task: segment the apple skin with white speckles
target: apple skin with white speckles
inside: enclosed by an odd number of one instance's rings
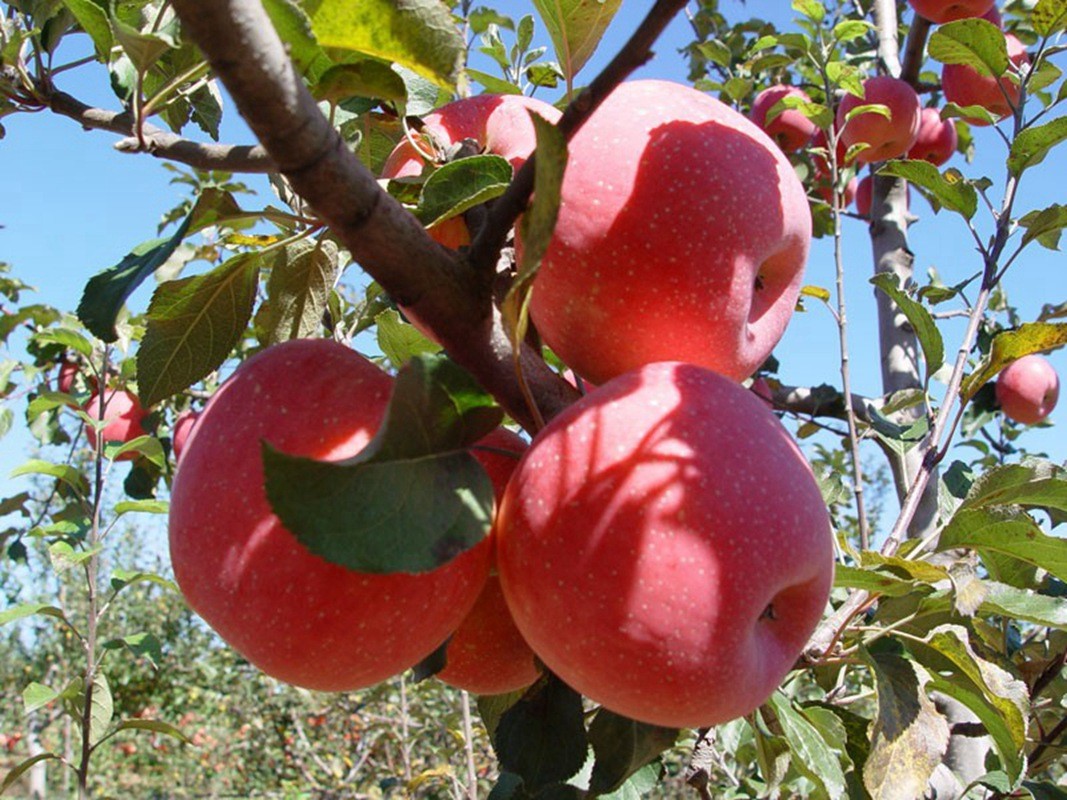
[[[811,216],[803,187],[779,147],[749,119],[713,98],[690,87],[657,79],[621,83],[571,139],[557,226],[532,290],[531,316],[545,342],[576,372],[595,385],[650,362],[676,360],[699,364],[740,381],[752,374],[775,347],[793,313],[810,244]]]
[[[1015,421],[1025,424],[1035,424],[1047,418],[1057,404],[1059,393],[1059,381],[1057,373],[1049,361],[1041,356],[1032,354],[1020,358],[1008,365],[1000,374],[995,385],[995,396],[1004,414]]]
[[[446,667],[436,675],[443,682],[479,695],[501,694],[518,690],[532,684],[540,674],[534,654],[517,629],[506,604],[498,577],[494,572],[489,578],[473,608],[452,636],[446,650]],[[504,428],[499,428],[480,440],[478,444],[514,454],[499,453],[473,447],[471,451],[486,470],[492,482],[498,507],[507,484],[528,444],[521,436]]]
[[[173,484],[170,515],[170,551],[176,579],[190,606],[226,641],[262,671],[288,683],[321,691],[349,690],[373,685],[414,665],[440,645],[469,611],[487,579],[492,551],[489,538],[437,569],[424,574],[365,574],[328,562],[305,549],[271,511],[263,488],[261,440],[285,453],[333,461],[353,456],[369,442],[381,422],[392,387],[392,378],[351,349],[333,341],[306,339],[272,346],[243,363],[207,404],[184,451]]]
[[[573,688],[619,714],[670,728],[712,726],[745,714],[762,704],[789,672],[826,607],[833,576],[833,540],[828,513],[811,470],[797,446],[759,397],[717,374],[689,364],[656,363],[615,378],[560,414],[537,436],[508,485],[497,526],[498,566],[506,598],[520,631],[547,667]]]

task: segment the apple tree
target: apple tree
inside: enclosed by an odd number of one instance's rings
[[[1047,797],[1064,795],[1067,545],[1055,530],[1067,509],[1065,467],[1016,446],[1024,425],[1045,424],[1059,381],[1038,355],[1067,344],[1064,302],[1055,296],[1037,319],[1021,319],[1010,298],[1017,266],[1038,248],[1057,249],[1067,213],[1027,202],[1027,178],[1055,163],[1066,134],[1060,40],[1067,24],[1064,0],[857,2],[794,0],[789,23],[773,24],[730,2],[661,0],[633,14],[634,34],[594,75],[587,66],[610,22],[632,10],[615,0],[534,3],[513,15],[467,2],[302,0],[22,0],[5,4],[0,37],[0,115],[45,111],[118,136],[121,151],[163,158],[192,196],[164,219],[165,235],[136,245],[115,265],[88,276],[74,317],[22,301],[23,283],[3,275],[4,341],[25,340],[27,355],[3,373],[5,397],[27,397],[27,424],[52,456],[25,463],[43,490],[3,500],[23,520],[2,534],[11,562],[40,542],[57,572],[77,570],[82,603],[20,603],[0,613],[4,624],[42,618],[70,629],[83,647],[76,667],[19,686],[28,710],[55,709],[76,723],[77,748],[37,751],[9,771],[5,788],[44,762],[59,761],[88,797],[98,748],[124,730],[188,740],[176,720],[117,718],[107,674],[114,650],[152,656],[150,638],[101,635],[115,602],[131,583],[171,587],[159,574],[115,570],[103,546],[123,514],[166,513],[173,575],[191,609],[267,676],[320,692],[363,690],[405,671],[472,691],[495,754],[493,798],[629,797],[691,789],[700,796]],[[830,311],[839,343],[836,386],[797,383],[780,339],[796,308]],[[908,230],[921,212],[974,243],[960,280],[917,270]],[[691,26],[683,80],[635,79],[666,28],[684,10]],[[91,107],[61,88],[67,70],[105,66],[118,110]],[[258,142],[218,143],[224,88]],[[832,287],[805,282],[802,270],[814,251],[833,261]],[[878,341],[852,342],[848,322],[859,313],[878,315]],[[980,175],[968,156],[985,147],[1003,152],[1002,175]],[[881,386],[860,393],[853,367],[860,358],[881,364]],[[275,201],[249,197],[237,174],[268,174]],[[864,235],[874,264],[846,259],[843,240]],[[145,313],[132,313],[126,302],[153,275],[157,282]],[[874,305],[856,312],[845,287],[871,283]],[[61,41],[87,42],[85,59],[55,64]],[[889,523],[878,490],[887,471],[899,505]],[[479,796],[473,767],[462,792]],[[534,46],[539,22],[552,45]]]

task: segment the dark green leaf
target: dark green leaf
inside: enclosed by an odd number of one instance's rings
[[[1047,351],[1067,344],[1067,323],[1055,323],[1042,322],[1022,324],[1019,328],[999,333],[994,337],[989,352],[973,373],[965,378],[960,390],[961,396],[965,403],[970,400],[980,388],[1011,362],[1026,355]]]
[[[147,313],[146,332],[137,356],[139,384],[142,403],[151,405],[187,388],[220,366],[240,340],[247,326],[255,299],[262,253],[255,252],[237,255],[206,274],[161,283],[154,294]]]
[[[493,742],[502,769],[520,776],[528,790],[534,792],[551,784],[564,781],[575,775],[585,762],[588,748],[581,696],[551,674],[547,674],[528,690],[521,700],[505,712],[499,722]]]
[[[679,734],[677,729],[656,726],[626,718],[602,707],[597,713],[589,727],[588,736],[594,752],[594,764],[589,787],[593,794],[603,794],[616,791],[634,772],[650,763],[666,750],[673,746]]]
[[[882,272],[870,279],[873,284],[887,295],[897,306],[911,324],[922,348],[926,365],[927,377],[931,376],[940,369],[944,362],[944,345],[940,331],[929,311],[921,304],[908,295],[899,285],[899,279],[894,273]]]
[[[964,508],[977,508],[1017,505],[1048,510],[1056,510],[1067,513],[1067,470],[1051,462],[1039,459],[1027,459],[1023,463],[1002,465],[991,469],[979,476],[972,484],[963,503]]]
[[[299,239],[278,251],[272,260],[266,288],[268,297],[256,316],[257,331],[261,331],[266,343],[274,344],[293,339],[312,337],[320,333],[330,293],[339,275],[338,249],[335,243],[329,240],[318,241]]]
[[[63,0],[64,4],[75,18],[80,26],[92,39],[97,59],[105,63],[111,59],[111,52],[114,40],[107,12],[104,7],[92,0]]]
[[[129,720],[124,720],[118,724],[113,732],[114,733],[124,730],[144,730],[167,735],[189,745],[192,741],[179,729],[175,726],[159,720],[139,719],[131,719]]]
[[[870,568],[860,568],[839,564],[835,566],[834,583],[835,587],[858,589],[889,596],[901,596],[917,590],[917,585],[915,581],[905,579]]]
[[[117,592],[126,587],[135,583],[144,582],[152,583],[170,591],[177,593],[179,589],[174,582],[153,573],[116,569],[111,572],[110,581],[113,590]]]
[[[1011,151],[1007,162],[1010,174],[1018,176],[1027,169],[1041,163],[1052,148],[1067,139],[1067,117],[1060,117],[1042,125],[1028,128],[1020,132],[1012,143]]]
[[[622,0],[534,0],[534,4],[553,42],[557,59],[566,77],[571,81],[594,53],[609,24],[620,6]]]
[[[815,727],[798,711],[793,707],[792,702],[780,692],[776,692],[767,700],[782,728],[783,735],[789,744],[794,755],[794,765],[823,788],[829,797],[842,797],[845,792],[845,778],[837,755]]]
[[[422,188],[416,216],[428,227],[460,214],[469,209],[501,195],[511,181],[512,169],[507,160],[497,155],[486,154],[463,158],[445,164],[430,174]]]
[[[1067,800],[1067,789],[1048,782],[1022,781],[1022,789],[1028,793],[1033,800]]]
[[[484,726],[491,739],[495,736],[496,729],[503,714],[520,700],[525,693],[525,688],[514,692],[497,695],[481,695],[476,698],[478,712]]]
[[[173,24],[167,24],[151,27],[151,33],[146,33],[126,23],[116,14],[112,13],[110,17],[111,28],[116,41],[133,63],[137,70],[142,73],[147,72],[167,51],[176,47]]]
[[[149,241],[137,246],[118,264],[94,276],[86,286],[77,310],[77,315],[84,325],[98,338],[106,342],[113,342],[119,337],[115,327],[116,321],[127,299],[142,282],[167,261],[181,243],[189,229],[192,219],[192,215],[185,218],[173,236]]]
[[[138,658],[143,657],[148,659],[152,666],[157,668],[162,661],[162,645],[157,637],[149,633],[138,633],[105,642],[102,647],[110,650],[126,648]]]
[[[912,663],[896,653],[884,649],[876,652],[863,651],[864,658],[874,673],[878,705],[878,713],[871,731],[871,750],[863,769],[864,784],[874,800],[910,800],[924,795],[930,777],[947,749],[950,736],[948,724],[928,698]]]
[[[399,64],[447,89],[454,88],[460,75],[466,49],[464,40],[446,6],[438,0],[406,0],[403,4],[388,0],[362,0],[358,4],[345,0],[305,0],[303,6],[310,18],[314,31],[321,46],[359,53]]]
[[[482,540],[488,534],[493,506],[493,488],[483,468],[465,448],[497,426],[503,416],[498,406],[465,372],[444,357],[417,356],[398,374],[383,425],[369,445],[353,458],[339,462],[325,462],[285,455],[263,443],[267,497],[281,520],[311,552],[355,570],[378,573],[419,572],[435,569]]]
[[[17,764],[6,774],[2,783],[0,783],[0,795],[16,783],[22,776],[36,764],[47,760],[60,759],[59,755],[49,752],[35,755]]]
[[[919,188],[930,201],[936,203],[935,208],[943,207],[956,212],[970,220],[976,214],[978,198],[975,188],[954,170],[948,170],[943,174],[931,163],[921,160],[890,161],[879,170],[879,174],[901,177]]]
[[[967,509],[963,508],[956,513],[942,532],[938,541],[938,550],[964,547],[997,552],[1044,569],[1062,580],[1067,580],[1067,540],[1045,534],[1037,523],[1025,513],[1009,509],[995,508]]]
[[[1009,60],[1004,34],[997,26],[981,18],[970,18],[940,25],[930,37],[928,45],[929,56],[945,64],[963,64],[973,68],[983,75],[1002,76],[1009,67]]]
[[[65,615],[62,609],[55,606],[38,603],[28,603],[12,607],[4,611],[0,612],[0,626],[4,625],[17,620],[38,614],[55,617],[65,621]]]
[[[312,88],[314,98],[336,104],[354,97],[364,97],[387,101],[403,106],[407,97],[407,88],[400,75],[383,62],[371,58],[330,67]]]
[[[1029,212],[1018,220],[1018,224],[1027,230],[1023,235],[1022,244],[1024,246],[1035,240],[1048,249],[1056,251],[1059,249],[1059,242],[1063,228],[1067,227],[1067,205],[1055,204],[1044,209]]]

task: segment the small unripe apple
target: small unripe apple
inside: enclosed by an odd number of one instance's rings
[[[797,109],[787,109],[767,123],[768,112],[779,102],[787,97],[797,97],[807,102],[811,99],[802,89],[793,86],[777,85],[763,90],[754,99],[749,115],[750,119],[774,140],[784,152],[793,152],[799,150],[810,142],[817,128],[814,122]]]
[[[443,682],[479,695],[501,694],[518,690],[533,683],[540,674],[534,654],[517,629],[505,601],[498,576],[494,572],[489,577],[473,608],[451,637],[446,650],[446,667],[436,675]],[[528,446],[522,437],[502,427],[485,437],[470,450],[486,469],[493,484],[498,506],[510,477]],[[492,448],[506,453],[493,452],[484,448]]]
[[[906,81],[883,75],[869,78],[863,82],[864,94],[862,98],[847,93],[838,106],[836,124],[846,148],[859,144],[869,145],[855,155],[856,161],[863,163],[882,161],[900,156],[907,152],[915,142],[919,131],[921,108],[917,93]],[[849,120],[848,115],[851,110],[860,106],[875,104],[887,106],[891,117],[872,111],[862,112]]]
[[[913,146],[907,153],[907,158],[925,160],[937,166],[943,165],[955,154],[958,140],[954,119],[941,120],[939,109],[925,107],[922,111],[918,136]]]
[[[419,138],[425,150],[432,150],[435,144],[445,150],[466,140],[473,140],[483,151],[506,158],[515,170],[519,169],[536,147],[536,136],[530,113],[536,113],[552,123],[558,120],[560,111],[548,103],[522,95],[502,95],[485,94],[454,101],[425,116]],[[387,158],[382,171],[382,178],[401,178],[419,176],[426,165],[425,158],[408,139],[403,139]],[[442,244],[454,248],[470,244],[470,236],[465,220],[460,216],[451,218],[430,228],[431,235]]]
[[[1037,355],[1027,355],[1009,364],[1000,374],[995,385],[996,398],[1006,416],[1020,423],[1035,424],[1043,420],[1052,412],[1058,400],[1059,382],[1057,372],[1046,359]]]
[[[272,512],[264,488],[261,442],[289,454],[324,460],[352,458],[367,445],[381,423],[393,383],[387,374],[355,352],[335,341],[300,339],[269,347],[243,363],[212,397],[202,413],[176,471],[170,507],[169,543],[175,577],[190,606],[228,643],[262,671],[287,683],[327,692],[371,686],[414,665],[440,646],[472,607],[486,580],[492,550],[488,538],[435,570],[418,574],[368,574],[331,563],[307,550]]]
[[[942,91],[946,101],[955,103],[962,107],[975,105],[985,108],[997,119],[1011,115],[1019,100],[1020,88],[1007,73],[998,79],[988,75],[982,75],[972,66],[961,64],[945,64],[942,69]],[[1029,58],[1024,44],[1012,34],[1005,34],[1006,45],[1010,61],[1017,69],[1029,63]],[[979,126],[990,125],[988,121],[976,118],[966,118],[970,124]]]
[[[621,83],[570,140],[558,222],[531,293],[530,315],[547,345],[575,372],[596,385],[646,363],[670,359],[693,362],[742,381],[762,364],[782,335],[794,308],[810,243],[811,219],[804,190],[786,156],[755,124],[726,105],[688,86],[654,79]]]
[[[613,379],[559,414],[535,438],[508,485],[498,521],[498,565],[506,599],[521,633],[546,666],[577,691],[621,715],[667,727],[709,727],[748,713],[763,703],[790,671],[826,607],[833,576],[833,536],[826,506],[805,458],[764,402],[739,384],[695,365],[660,361]]]
[[[201,413],[193,409],[186,409],[179,414],[173,426],[171,435],[173,452],[176,459],[180,458],[191,433]]]
[[[980,17],[989,12],[994,5],[995,0],[908,0],[909,4],[917,14],[934,23],[939,24],[967,18]]]
[[[146,433],[142,424],[148,412],[141,407],[138,397],[127,390],[109,389],[104,392],[104,408],[101,415],[101,403],[99,394],[92,394],[82,408],[92,420],[103,420],[106,424],[99,432],[91,426],[86,426],[86,433],[90,446],[95,449],[98,447],[98,438],[102,437],[104,443],[126,443]],[[135,453],[129,452],[118,456],[116,460],[131,460],[136,457]]]

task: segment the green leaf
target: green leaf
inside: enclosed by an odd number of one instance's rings
[[[157,637],[149,633],[138,633],[105,642],[102,646],[110,650],[126,648],[138,658],[142,657],[147,659],[157,669],[162,660],[162,645]]]
[[[1040,459],[1028,459],[1021,463],[1001,465],[987,471],[973,481],[962,505],[966,508],[976,508],[1018,505],[1059,511],[1067,513],[1067,470],[1051,462]]]
[[[340,274],[337,244],[330,240],[317,241],[300,239],[279,250],[272,260],[266,287],[267,297],[256,317],[257,331],[261,331],[266,344],[276,344],[287,340],[313,337],[321,332],[330,294]]]
[[[296,0],[264,0],[263,5],[276,31],[286,46],[287,52],[296,66],[313,87],[331,66],[332,62],[322,49],[315,37],[309,18]]]
[[[400,75],[383,62],[370,59],[362,60],[333,66],[326,70],[318,81],[312,88],[312,93],[316,99],[336,104],[354,97],[374,98],[403,106],[407,98],[407,87]]]
[[[375,316],[378,345],[393,367],[399,369],[416,355],[427,355],[441,352],[441,346],[424,335],[413,325],[403,322],[395,309],[388,309]]]
[[[124,730],[144,730],[169,736],[187,744],[191,744],[191,740],[177,727],[163,721],[143,719],[122,720],[116,727],[111,735]]]
[[[817,24],[821,23],[825,16],[826,10],[822,2],[818,0],[792,0],[792,9],[797,12],[803,15],[813,22]]]
[[[1041,568],[1062,580],[1067,580],[1067,540],[1047,535],[1033,519],[1023,512],[1000,508],[982,508],[978,509],[960,508],[940,534],[937,547],[941,551],[964,547],[1001,553]]]
[[[151,405],[185,389],[222,365],[241,338],[247,326],[255,299],[262,253],[254,252],[237,255],[205,274],[161,283],[155,292],[148,309],[145,334],[137,355],[137,365],[142,404]]]
[[[617,789],[608,794],[600,795],[601,800],[641,800],[650,796],[661,782],[663,775],[663,768],[661,763],[653,762],[641,768],[635,772]]]
[[[39,459],[31,459],[13,470],[10,474],[11,478],[32,474],[47,475],[65,483],[81,494],[86,494],[88,490],[87,478],[76,468],[68,464],[56,464]]]
[[[58,541],[51,544],[48,549],[50,561],[55,572],[60,573],[86,562],[101,552],[102,546],[98,546],[84,550],[75,549],[71,544],[65,541]]]
[[[93,688],[90,710],[90,733],[89,738],[91,743],[96,743],[105,735],[114,713],[113,697],[106,677],[102,671],[97,671],[93,678],[92,684]]]
[[[934,204],[935,210],[941,207],[957,212],[969,220],[973,218],[977,210],[978,197],[975,188],[954,169],[949,169],[943,174],[932,164],[923,160],[897,161],[889,161],[879,170],[877,174],[901,177],[917,187]]]
[[[482,540],[489,532],[494,501],[491,482],[478,461],[465,449],[497,426],[503,417],[498,405],[464,371],[445,357],[416,356],[399,372],[383,424],[369,445],[353,458],[336,463],[286,455],[263,443],[267,495],[274,512],[305,547],[323,558],[355,570],[374,573],[421,572],[435,569]]]
[[[75,351],[87,358],[91,358],[93,354],[93,347],[91,342],[79,332],[67,327],[53,327],[46,330],[39,331],[33,334],[34,340],[39,343],[53,343]]]
[[[1024,323],[1019,328],[999,333],[994,337],[988,354],[974,371],[964,379],[960,391],[960,395],[964,402],[970,401],[979,389],[1011,362],[1026,355],[1048,351],[1067,344],[1067,323]]]
[[[1031,242],[1036,240],[1047,249],[1058,251],[1062,231],[1067,225],[1067,205],[1055,204],[1044,209],[1029,212],[1018,220],[1018,224],[1026,230],[1022,239],[1022,246],[1026,246]]]
[[[114,508],[114,514],[119,515],[130,513],[140,513],[163,514],[169,513],[169,502],[160,500],[130,500],[118,502]]]
[[[19,763],[15,766],[6,774],[2,783],[0,783],[0,794],[4,793],[7,789],[14,785],[22,776],[35,765],[41,762],[49,760],[58,760],[60,757],[56,754],[49,752],[36,754]]]
[[[553,42],[556,56],[566,78],[571,82],[594,53],[612,19],[621,5],[621,0],[533,0],[534,5]]]
[[[938,713],[926,695],[912,662],[885,648],[874,652],[862,651],[865,660],[873,671],[877,693],[878,712],[871,731],[871,749],[863,770],[864,784],[874,800],[911,800],[924,794],[930,777],[947,749],[951,733],[946,720]]]
[[[588,736],[594,755],[594,764],[589,786],[590,792],[596,795],[612,792],[621,787],[631,775],[654,760],[663,752],[673,746],[679,734],[677,729],[658,726],[636,721],[617,714],[602,707],[597,713],[589,727]]]
[[[522,245],[517,276],[510,287],[501,307],[504,322],[514,344],[521,341],[526,333],[529,296],[543,257],[548,248],[560,209],[562,180],[567,160],[567,144],[559,129],[536,114],[531,114],[535,129],[537,142],[534,167],[535,171],[533,201],[519,223]]]
[[[586,761],[588,747],[581,696],[552,674],[547,674],[525,693],[522,699],[504,713],[497,727],[493,742],[502,770],[519,775],[531,794],[551,784],[565,781],[577,773]]]
[[[97,58],[104,63],[109,62],[114,41],[112,31],[107,12],[104,7],[92,0],[64,0],[64,4],[77,21],[79,25],[92,39]]]
[[[1030,20],[1036,32],[1041,36],[1046,37],[1067,28],[1067,0],[1039,0],[1031,12]]]
[[[43,603],[27,603],[15,606],[4,611],[0,612],[0,626],[31,616],[39,614],[54,617],[66,622],[65,614],[61,608]]]
[[[979,657],[972,648],[967,630],[957,625],[942,625],[933,629],[925,639],[925,643],[952,666],[947,677],[946,670],[938,669],[930,687],[955,698],[972,710],[980,719],[991,736],[1004,768],[1013,782],[1017,781],[1025,767],[1024,751],[1029,710],[1027,685],[1000,667]],[[922,653],[923,645],[913,641],[908,647],[915,653]],[[923,662],[931,667],[936,665],[927,656]]]
[[[827,64],[826,69],[827,75],[833,84],[842,88],[850,94],[862,98],[864,94],[863,83],[863,73],[854,65],[839,61],[832,61]]]
[[[1031,623],[1036,625],[1067,630],[1067,599],[1040,594],[998,582],[987,580],[985,584],[988,591],[980,609],[982,613],[996,615]]]
[[[798,711],[793,707],[792,701],[777,691],[767,700],[782,727],[782,732],[794,755],[793,763],[827,792],[830,797],[842,797],[845,793],[845,777],[836,754],[817,729]]]
[[[496,155],[485,154],[462,158],[445,164],[431,173],[422,187],[419,203],[415,215],[428,227],[458,215],[469,209],[502,195],[512,178],[512,168],[506,159]]]
[[[1013,142],[1007,163],[1010,174],[1018,176],[1027,169],[1041,163],[1052,148],[1067,139],[1067,117],[1060,117],[1042,125],[1028,128],[1020,132]]]
[[[996,25],[979,18],[968,18],[940,25],[930,37],[928,45],[928,55],[944,64],[962,64],[972,67],[982,75],[1000,77],[1006,72],[1010,63],[1004,34]]]
[[[45,685],[36,682],[32,682],[22,691],[22,696],[25,713],[30,713],[49,704],[59,697],[59,692]]]
[[[130,585],[141,582],[149,582],[176,593],[180,591],[177,585],[172,581],[155,574],[146,572],[116,569],[111,572],[110,581],[113,590],[117,592]]]
[[[448,8],[439,0],[406,0],[402,3],[385,0],[362,0],[358,4],[346,0],[307,0],[302,4],[309,16],[318,41],[322,46],[358,53],[401,65],[451,91],[458,81],[465,56],[465,43]]]
[[[867,35],[876,28],[873,24],[865,20],[853,20],[845,20],[836,24],[833,30],[833,35],[835,39],[841,42],[851,41]]]
[[[870,568],[861,568],[839,564],[835,566],[834,586],[840,588],[861,589],[869,592],[892,596],[902,596],[917,590],[917,586],[915,581],[905,579]]]
[[[890,298],[911,324],[922,348],[925,361],[928,378],[938,371],[944,363],[944,343],[940,332],[931,314],[922,304],[915,300],[900,287],[898,276],[893,273],[882,272],[869,279],[872,283]]]
[[[861,566],[866,567],[878,567],[884,571],[917,581],[930,584],[936,584],[949,578],[949,571],[943,566],[920,560],[909,560],[899,556],[887,556],[875,551],[863,551],[860,556]]]
[[[140,284],[168,260],[183,240],[192,222],[192,213],[183,220],[171,238],[155,239],[138,245],[116,265],[94,276],[87,284],[76,312],[78,317],[94,336],[106,342],[114,342],[119,338],[115,327],[116,321],[127,299]]]
[[[105,449],[105,455],[110,459],[114,460],[127,453],[136,453],[142,456],[160,468],[164,466],[166,458],[161,443],[156,437],[149,435],[144,435],[123,443],[109,443]]]
[[[525,688],[513,692],[496,695],[481,695],[476,698],[478,712],[485,728],[491,739],[495,737],[495,731],[503,714],[520,700],[526,692]]]

